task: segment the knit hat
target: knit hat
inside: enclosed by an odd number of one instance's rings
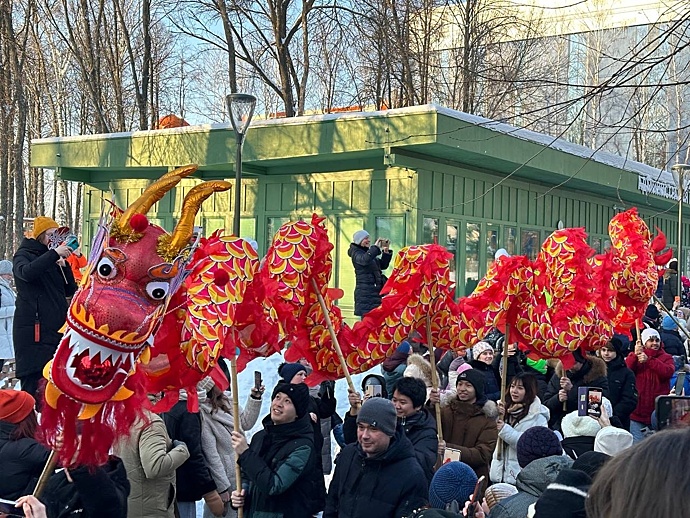
[[[633,443],[633,437],[631,433],[626,430],[612,426],[606,426],[597,433],[594,444],[594,451],[603,453],[608,455],[613,456],[630,447]]]
[[[497,260],[501,257],[511,257],[509,253],[503,248],[499,248],[495,253],[494,255],[494,259]]]
[[[307,385],[303,383],[295,384],[280,382],[275,388],[272,394],[272,399],[274,399],[278,393],[282,393],[288,396],[291,400],[295,408],[298,419],[304,416],[308,412],[311,399]]]
[[[483,352],[488,351],[493,351],[493,347],[488,343],[484,341],[478,341],[472,348],[472,358],[476,360]]]
[[[601,427],[598,421],[589,416],[579,416],[577,411],[573,411],[563,417],[561,424],[561,428],[563,432],[564,438],[579,436],[584,436],[595,437],[601,429]]]
[[[622,342],[618,337],[614,336],[610,339],[610,343],[611,347],[615,350],[617,356],[620,356],[622,352],[623,347],[623,343]]]
[[[365,423],[380,430],[390,437],[395,435],[397,423],[397,416],[395,408],[390,400],[378,397],[368,399],[363,403],[356,420],[357,423]]]
[[[546,489],[534,505],[534,515],[529,515],[538,518],[586,518],[585,503],[587,496],[587,491],[592,482],[591,478],[584,472],[571,469],[563,469],[558,475],[554,483],[548,485]]]
[[[445,509],[448,504],[454,501],[463,506],[465,502],[473,493],[475,485],[477,481],[477,476],[473,469],[463,462],[453,461],[443,465],[437,470],[432,479],[429,489],[429,502],[432,507],[438,509]]]
[[[540,426],[536,426],[528,429],[521,435],[517,443],[516,447],[518,462],[521,468],[523,468],[533,461],[537,459],[558,455],[562,455],[563,451],[559,439],[553,431],[546,427]]]
[[[0,275],[9,275],[13,274],[13,264],[11,261],[7,260],[0,260]]]
[[[660,335],[659,335],[658,331],[652,328],[646,328],[642,331],[641,336],[641,340],[643,347],[649,339],[655,337],[660,339]]]
[[[215,383],[211,377],[207,376],[197,383],[197,390],[203,392],[207,392],[211,390],[215,385]]]
[[[37,238],[46,231],[53,228],[59,228],[59,225],[51,218],[43,216],[39,216],[34,219],[33,224],[32,236],[35,240]]]
[[[518,490],[514,485],[503,483],[497,483],[488,487],[485,493],[485,499],[490,510],[500,501],[510,496],[517,494]]]
[[[463,363],[457,368],[456,372],[459,374],[472,369],[472,366],[468,363]]]
[[[409,354],[411,349],[410,344],[407,340],[404,340],[396,349],[396,351],[406,354]]]
[[[362,229],[355,232],[353,236],[353,243],[357,245],[361,245],[361,242],[368,237],[370,237],[370,235],[367,231]]]
[[[649,304],[645,311],[645,317],[646,317],[652,320],[656,320],[659,318],[660,314],[658,308],[653,304]]]
[[[593,480],[601,467],[609,460],[611,459],[611,456],[597,451],[587,451],[581,455],[573,462],[572,469],[582,471],[588,474]]]
[[[250,237],[243,237],[242,239],[248,243],[254,250],[258,252],[258,245],[257,241]]]
[[[290,383],[296,374],[302,371],[308,374],[307,367],[299,363],[282,363],[278,369],[278,373],[284,382]]]
[[[485,392],[485,380],[484,375],[480,372],[473,369],[469,369],[459,374],[456,381],[456,386],[461,381],[467,381],[473,385],[476,394],[476,398],[478,401],[484,398]]]
[[[662,321],[662,329],[667,330],[674,330],[678,327],[676,323],[672,317],[668,315],[665,315]]]
[[[35,399],[27,392],[9,389],[0,390],[0,421],[4,421],[9,423],[16,424],[22,421],[33,411],[35,404]]]

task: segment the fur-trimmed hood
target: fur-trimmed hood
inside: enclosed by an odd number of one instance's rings
[[[606,363],[601,359],[595,356],[588,355],[586,359],[590,362],[591,366],[588,372],[584,375],[583,379],[584,385],[602,377],[607,377],[607,370]],[[558,377],[562,377],[565,375],[565,371],[561,362],[559,361],[555,366],[555,373]]]
[[[425,382],[427,387],[432,387],[432,368],[430,362],[425,359],[420,355],[415,353],[410,355],[407,360],[407,367],[402,376],[418,378]]]
[[[458,400],[455,391],[446,391],[447,396],[441,398],[441,407],[449,406],[458,409],[461,407],[468,408],[470,404]],[[496,419],[498,416],[498,408],[496,402],[487,399],[482,406],[476,403],[472,405],[482,412],[487,417],[491,419]]]

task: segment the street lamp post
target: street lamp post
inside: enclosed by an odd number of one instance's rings
[[[680,297],[682,292],[682,288],[681,275],[683,262],[682,247],[682,232],[683,226],[682,217],[683,203],[685,192],[685,187],[688,177],[686,173],[690,172],[690,165],[686,164],[674,164],[671,168],[674,179],[678,188],[679,197],[678,214],[678,253],[677,296]]]
[[[242,149],[247,130],[251,122],[256,104],[256,98],[250,94],[234,93],[226,96],[227,109],[236,138],[235,188],[234,199],[233,233],[236,237],[240,237],[240,214],[241,194],[242,172]]]

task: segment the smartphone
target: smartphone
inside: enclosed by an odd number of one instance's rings
[[[602,389],[597,387],[578,387],[578,416],[589,416],[597,418],[601,416],[601,409],[603,394]]]
[[[472,497],[472,501],[473,503],[477,502],[480,494],[481,489],[485,476],[482,475],[477,481],[475,485],[474,491]],[[475,514],[475,509],[473,504],[468,507],[468,517],[473,517]]]
[[[683,371],[678,373],[675,385],[675,389],[674,391],[675,395],[679,396],[686,395],[683,392],[686,375],[686,372]]]
[[[16,502],[14,501],[3,499],[0,498],[0,516],[5,517],[21,517],[25,516],[22,509],[15,507]]]
[[[669,427],[674,428],[690,426],[690,396],[659,396],[656,400],[655,408],[659,431]]]
[[[256,390],[260,390],[262,383],[262,375],[260,371],[254,371],[254,387]]]
[[[64,243],[73,251],[75,251],[79,246],[78,238],[74,235],[69,235]]]
[[[380,385],[368,385],[366,386],[365,387],[365,395],[371,397],[382,397],[382,386]]]

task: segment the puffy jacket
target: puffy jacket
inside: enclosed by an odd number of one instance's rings
[[[614,359],[607,363],[608,378],[609,386],[609,397],[613,410],[613,415],[619,418],[624,429],[629,430],[630,426],[630,415],[635,409],[638,403],[638,393],[636,387],[636,381],[634,373],[627,367],[624,358],[617,355]]]
[[[361,518],[366,517],[389,518],[406,518],[411,512],[427,503],[428,487],[426,478],[414,455],[410,441],[405,436],[401,426],[398,426],[387,450],[379,455],[368,458],[357,443],[347,445],[341,452],[337,459],[334,475],[330,486],[323,518]]]
[[[678,295],[678,282],[677,271],[669,268],[664,272],[663,279],[664,282],[662,290],[662,301],[665,307],[672,308],[676,297]]]
[[[66,298],[73,296],[77,288],[71,269],[68,265],[61,267],[56,263],[60,257],[55,250],[50,250],[44,245],[34,239],[24,238],[13,258],[13,269],[17,294],[13,325],[13,334],[16,357],[16,375],[20,377],[42,372],[44,366],[53,356],[62,336],[60,330],[65,323],[68,306]],[[40,340],[35,342],[35,323],[37,319],[40,324]]]
[[[527,415],[514,425],[504,424],[503,428],[498,432],[498,436],[503,442],[501,460],[498,459],[498,448],[494,449],[490,470],[490,480],[495,483],[503,482],[514,485],[517,477],[521,469],[517,459],[517,443],[522,434],[529,428],[537,426],[547,426],[549,418],[549,409],[542,405],[540,399],[536,397],[529,408]]]
[[[0,421],[0,463],[2,474],[0,478],[0,499],[15,500],[21,496],[31,494],[49,456],[49,451],[34,439],[24,438],[17,440],[10,440],[10,436],[18,425]]]
[[[351,243],[348,252],[355,270],[356,285],[354,295],[355,308],[354,315],[363,316],[373,309],[381,305],[381,297],[380,292],[385,282],[382,271],[388,268],[392,257],[392,251],[382,253],[378,246],[374,245],[368,248]]]
[[[316,502],[323,501],[322,495],[325,495],[324,479],[320,467],[320,452],[315,449],[311,420],[308,414],[293,422],[280,425],[274,425],[269,416],[263,419],[264,428],[253,436],[249,448],[239,456],[237,461],[243,472],[243,483],[246,483],[245,514],[246,518],[309,518],[321,510]]]
[[[672,330],[662,329],[658,331],[662,342],[663,350],[670,355],[675,356],[686,356],[686,353],[682,338],[677,330]]]
[[[675,365],[672,357],[661,349],[655,350],[645,348],[644,352],[648,357],[646,362],[641,364],[633,351],[626,357],[626,363],[635,375],[637,391],[639,396],[637,406],[630,416],[631,419],[646,425],[651,425],[651,415],[655,407],[655,400],[657,396],[669,394],[669,381],[675,372]]]
[[[16,295],[5,279],[0,278],[0,359],[8,359],[15,358],[15,354],[13,344],[13,323],[15,308]]]
[[[473,369],[481,372],[484,376],[485,381],[484,390],[486,398],[492,401],[497,401],[500,397],[500,388],[499,381],[500,377],[496,376],[492,365],[488,364],[479,360],[472,360],[470,363]]]
[[[137,421],[133,427],[129,436],[122,437],[115,447],[116,454],[121,458],[127,472],[127,477],[132,486],[128,500],[128,518],[166,517],[171,518],[175,517],[176,479],[176,470],[189,458],[189,451],[185,445],[179,445],[173,448],[163,421],[158,415],[145,411],[145,417],[148,421]]]

